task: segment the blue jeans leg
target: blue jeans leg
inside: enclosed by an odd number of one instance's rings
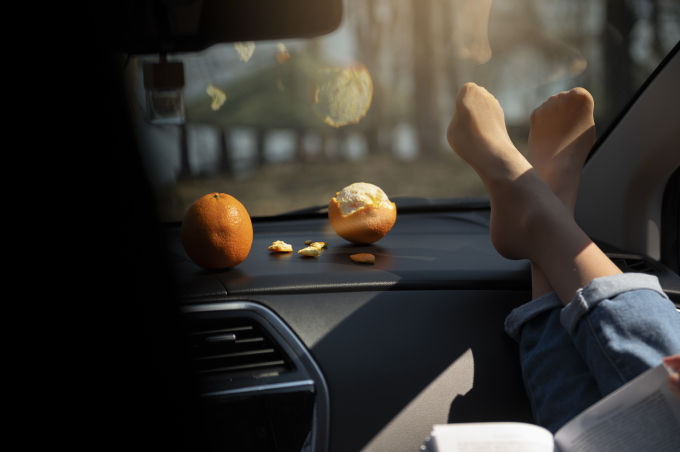
[[[663,292],[656,277],[642,274],[619,274],[595,279],[577,293],[573,301],[562,310],[560,320],[565,330],[571,337],[576,348],[595,379],[604,397],[650,368],[660,364],[663,357],[680,353],[680,314]]]
[[[506,320],[506,331],[520,343],[520,360],[525,386],[536,422],[554,433],[571,419],[596,402],[602,397],[596,382],[565,329],[561,327],[560,318],[563,304],[554,292],[538,298],[514,310]]]

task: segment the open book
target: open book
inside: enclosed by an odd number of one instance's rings
[[[431,434],[421,449],[428,452],[583,452],[636,452],[640,451],[675,452],[680,450],[680,402],[672,394],[667,385],[669,371],[664,364],[649,370],[589,408],[565,425],[553,436],[548,430],[535,425],[520,423],[480,423],[435,425]]]

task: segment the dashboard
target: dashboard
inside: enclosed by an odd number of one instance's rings
[[[181,246],[179,224],[167,225],[163,232],[189,333],[199,376],[200,396],[206,406],[206,435],[215,438],[214,451],[228,445],[231,450],[349,451],[418,450],[435,423],[503,421],[534,422],[523,385],[517,344],[505,334],[502,323],[511,310],[531,299],[530,263],[504,259],[493,248],[489,234],[489,209],[468,211],[401,213],[389,235],[373,245],[356,246],[336,236],[324,215],[298,219],[254,219],[254,241],[248,258],[237,267],[222,271],[206,271],[191,262]],[[680,278],[651,258],[620,253],[600,245],[624,271],[640,271],[658,275],[665,290],[678,302]],[[305,240],[328,242],[318,257],[270,253],[266,248],[277,239],[293,244],[294,251],[303,248]],[[362,251],[376,255],[375,265],[353,263],[349,256]]]

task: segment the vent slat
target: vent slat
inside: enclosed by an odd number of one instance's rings
[[[267,332],[256,320],[249,318],[231,318],[222,318],[196,319],[190,322],[188,340],[189,351],[193,357],[195,370],[200,374],[218,377],[242,378],[252,371],[252,375],[260,375],[264,372],[271,372],[275,374],[292,369],[290,361],[272,339]]]
[[[196,358],[200,360],[212,359],[227,358],[231,357],[244,356],[260,354],[273,353],[276,351],[273,349],[265,349],[261,350],[256,350],[233,353],[211,356],[207,356]]]
[[[195,335],[198,334],[206,334],[223,333],[241,331],[253,330],[252,326],[245,326],[247,327],[242,327],[228,328],[216,330],[204,331],[190,333]]]
[[[657,274],[657,271],[654,266],[650,264],[647,260],[640,258],[628,257],[619,257],[611,257],[612,262],[620,268],[624,272],[644,273],[649,274]]]
[[[259,368],[268,367],[283,366],[285,363],[285,361],[281,360],[279,361],[261,362],[252,364],[232,366],[224,367],[221,368],[202,370],[198,372],[202,373],[208,373],[225,372],[239,370],[255,369]]]
[[[236,340],[235,343],[242,343],[259,342],[264,341],[264,338],[260,337],[256,337],[258,338],[255,338]]]

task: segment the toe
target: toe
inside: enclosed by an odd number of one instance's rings
[[[585,88],[578,87],[566,92],[570,100],[581,104],[588,107],[592,107],[594,105],[594,101],[592,96]]]

